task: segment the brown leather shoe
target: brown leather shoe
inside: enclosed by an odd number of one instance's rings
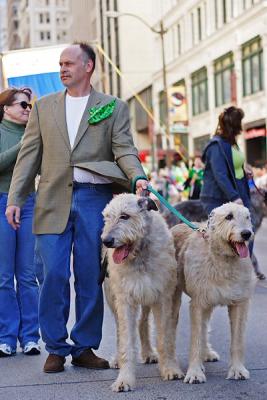
[[[75,366],[82,367],[90,369],[109,369],[110,367],[108,361],[102,358],[97,357],[90,348],[88,348],[81,353],[79,357],[73,357],[71,363]]]
[[[66,360],[65,357],[54,354],[49,354],[44,365],[43,371],[46,373],[56,373],[64,371],[64,364]]]

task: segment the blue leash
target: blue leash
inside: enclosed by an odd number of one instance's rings
[[[147,190],[155,195],[159,200],[166,208],[183,222],[189,227],[194,230],[203,233],[204,230],[200,228],[199,227],[188,220],[179,212],[172,206],[171,206],[169,202],[154,189],[149,185],[148,184]]]

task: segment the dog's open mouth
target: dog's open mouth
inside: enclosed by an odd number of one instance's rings
[[[123,262],[128,256],[130,252],[131,248],[131,245],[127,244],[124,245],[114,249],[113,255],[113,259],[114,263],[119,264]]]
[[[249,255],[249,251],[248,247],[245,242],[234,242],[230,241],[230,244],[235,253],[241,258],[245,258]]]

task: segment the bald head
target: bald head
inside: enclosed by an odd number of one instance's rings
[[[67,87],[68,90],[76,90],[77,87],[89,85],[90,87],[90,79],[95,67],[95,54],[92,48],[86,44],[74,43],[63,50],[60,57],[60,75],[63,85]]]

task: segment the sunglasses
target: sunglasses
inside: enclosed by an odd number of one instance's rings
[[[25,102],[27,101],[22,101],[20,102],[16,102],[11,105],[19,104],[25,111],[29,106],[30,111],[32,108],[32,104],[30,103]]]

